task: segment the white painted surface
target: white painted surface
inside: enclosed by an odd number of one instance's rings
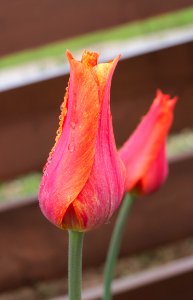
[[[121,59],[123,59],[138,56],[150,52],[174,46],[193,41],[193,25],[186,27],[178,29],[173,29],[160,32],[154,34],[148,35],[138,38],[120,41],[116,41],[105,43],[92,45],[92,51],[98,51],[102,54],[100,61],[107,61],[113,59],[118,53],[122,55]],[[58,59],[47,59],[39,61],[35,63],[29,63],[22,66],[6,69],[0,70],[0,92],[20,87],[49,79],[67,74],[69,71],[69,67],[65,59],[65,54],[64,57],[64,61],[58,61]],[[77,52],[73,54],[76,58],[80,58],[83,48]]]
[[[165,280],[173,276],[178,275],[185,273],[189,271],[193,271],[193,256],[192,256],[181,259],[171,262],[159,267],[157,267],[151,270],[145,271],[119,279],[114,280],[113,283],[112,289],[115,294],[119,294],[121,292],[132,290],[161,280]],[[89,289],[84,291],[82,296],[83,300],[93,300],[97,298],[101,298],[103,292],[103,288],[101,285],[97,287]],[[68,296],[63,296],[61,297],[57,297],[49,300],[68,300]]]

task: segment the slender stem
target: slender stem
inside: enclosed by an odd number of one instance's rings
[[[104,274],[104,294],[103,299],[106,300],[110,300],[112,299],[111,290],[111,285],[113,278],[115,267],[121,244],[125,225],[131,205],[133,202],[134,198],[131,194],[126,194],[121,206],[117,219],[111,239],[107,256]]]
[[[81,300],[82,277],[82,255],[83,241],[84,233],[80,232],[69,230],[69,247],[68,268],[68,286],[69,300]]]

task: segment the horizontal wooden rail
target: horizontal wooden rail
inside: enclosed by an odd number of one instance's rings
[[[121,60],[115,73],[112,86],[111,97],[111,103],[116,141],[119,146],[123,143],[134,129],[141,117],[145,114],[153,99],[157,88],[161,88],[166,92],[179,96],[179,100],[175,112],[175,120],[172,129],[174,133],[184,128],[193,126],[193,119],[192,115],[193,107],[192,97],[193,93],[193,70],[192,66],[193,56],[193,43],[186,44],[177,46],[132,58]],[[53,144],[58,123],[59,107],[62,101],[66,84],[68,80],[68,75],[59,77],[11,90],[5,91],[0,93],[0,139],[2,141],[0,152],[0,180],[4,180],[23,173],[41,169],[45,162],[49,152]]]
[[[189,257],[173,261],[173,262],[155,268],[151,270],[143,271],[133,275],[114,280],[112,288],[113,292],[113,299],[118,300],[142,300],[146,299],[151,300],[155,300],[171,299],[180,300],[184,299],[188,300],[192,300],[193,296],[192,282],[193,278],[193,256]],[[82,296],[83,300],[101,300],[103,293],[103,286],[97,286],[84,291]],[[50,300],[67,300],[67,297],[63,296],[61,297],[54,298]]]
[[[41,213],[37,202],[35,200],[11,207],[3,207],[0,211],[0,270],[0,291],[24,285],[31,284],[40,280],[58,277],[67,274],[67,233],[56,228],[47,221]],[[136,200],[125,230],[124,241],[121,251],[121,255],[126,255],[149,249],[156,246],[193,235],[193,224],[192,220],[193,212],[193,203],[192,199],[193,191],[193,176],[192,167],[193,155],[192,157],[172,163],[170,167],[170,174],[168,180],[161,190],[150,197],[144,199],[140,198]],[[84,252],[84,268],[93,267],[103,263],[105,258],[111,232],[115,221],[115,216],[110,223],[92,232],[86,233]],[[97,250],[97,255],[92,255]]]
[[[72,0],[60,0],[56,1],[52,0],[43,1],[33,0],[17,0],[13,1],[1,0],[0,19],[0,32],[1,40],[0,55],[4,55],[25,49],[35,47],[66,38],[85,33],[94,31],[127,22],[141,19],[165,12],[171,11],[192,5],[192,0],[161,0],[134,0],[130,1],[118,0],[108,0],[104,1],[100,0],[96,1],[84,0],[83,2]]]

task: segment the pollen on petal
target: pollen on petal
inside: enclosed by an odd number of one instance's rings
[[[90,52],[85,50],[82,55],[82,57],[81,62],[89,67],[93,67],[97,65],[98,64],[98,60],[99,54],[96,52]]]
[[[67,88],[66,86],[66,91],[63,102],[62,103],[60,107],[61,113],[59,117],[59,127],[56,132],[56,134],[55,143],[50,152],[46,163],[43,169],[43,172],[45,172],[52,159],[52,156],[55,150],[57,144],[59,140],[62,133],[62,131],[65,120],[67,113],[67,108],[68,96],[68,92],[69,82]]]

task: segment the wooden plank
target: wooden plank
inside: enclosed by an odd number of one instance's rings
[[[162,281],[153,283],[131,291],[123,291],[122,293],[115,295],[114,299],[117,300],[129,300],[127,299],[136,300],[142,300],[146,299],[151,300],[164,300],[162,299],[171,300],[169,299],[182,300],[180,299],[192,300],[193,296],[192,288],[193,272],[193,271],[189,272],[185,273],[187,274],[181,274]]]
[[[128,276],[118,279],[114,280],[112,287],[113,295],[113,299],[118,300],[128,299],[135,300],[142,300],[146,299],[155,300],[169,299],[182,300],[180,299],[192,300],[193,296],[192,284],[193,276],[193,256],[184,258],[173,261],[162,266],[155,267],[151,270],[144,271]],[[101,300],[103,293],[103,286],[100,285],[89,289],[82,292],[82,296],[83,300]],[[52,298],[51,300],[68,300],[67,296]]]
[[[1,40],[0,55],[4,55],[26,49],[39,46],[73,36],[90,32],[127,22],[146,18],[157,14],[175,10],[192,5],[192,0],[172,0],[168,1],[148,0],[138,0],[126,1],[122,0],[118,1],[114,0],[103,1],[101,0],[93,2],[86,0],[82,1],[68,0],[60,0],[56,1],[52,0],[41,1],[35,0],[17,0],[13,1],[1,0],[0,19],[1,24],[0,31]]]
[[[157,88],[161,88],[166,92],[179,96],[179,100],[175,112],[175,120],[171,131],[176,132],[184,128],[193,126],[192,112],[193,108],[192,96],[193,92],[193,71],[192,67],[193,55],[193,43],[186,44],[127,59],[120,61],[113,80],[111,96],[111,103],[115,133],[117,144],[120,145],[127,139],[129,135],[134,129],[143,114],[145,114],[153,99]],[[49,152],[53,144],[58,123],[59,107],[62,101],[65,88],[68,80],[68,76],[61,76],[59,77],[0,93],[0,140],[4,142],[1,143],[0,158],[0,181],[23,173],[41,169],[45,162]]]
[[[186,258],[180,259],[167,264],[156,268],[153,270],[145,271],[130,277],[125,278],[122,282],[118,282],[115,288],[115,299],[119,299],[123,300],[126,299],[141,300],[146,299],[153,300],[172,299],[179,300],[183,299],[190,300],[193,298],[192,282],[193,278],[193,266],[192,268],[193,259],[191,256]]]
[[[4,207],[0,212],[0,267],[1,271],[0,276],[0,291],[20,286],[26,284],[30,284],[39,280],[60,277],[67,273],[67,232],[63,232],[52,225],[44,218],[39,209],[37,202],[31,202],[11,208]],[[126,227],[121,253],[122,256],[145,250],[169,242],[188,237],[193,234],[193,224],[192,220],[193,210],[193,203],[192,199],[193,191],[193,187],[192,183],[193,177],[192,167],[193,157],[183,161],[171,164],[170,173],[168,180],[161,190],[150,197],[144,199],[138,198],[135,203]],[[97,230],[86,234],[84,252],[84,268],[93,267],[103,263],[105,258],[111,232],[115,221],[115,216],[110,223],[101,227]],[[97,256],[93,254],[97,248]]]

